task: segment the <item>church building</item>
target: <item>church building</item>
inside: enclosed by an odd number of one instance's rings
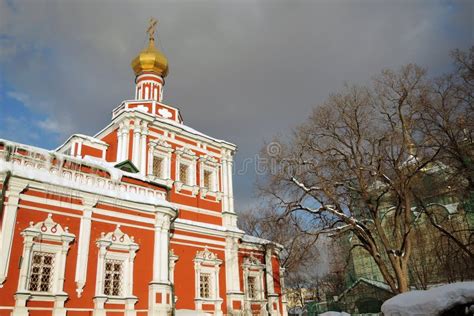
[[[135,93],[133,99],[123,101],[113,110],[110,123],[93,136],[74,134],[55,150],[48,150],[0,139],[0,315],[27,316],[79,316],[212,315],[287,315],[283,293],[283,270],[278,263],[282,245],[247,235],[237,227],[237,216],[234,209],[232,167],[236,146],[231,143],[205,135],[184,124],[180,110],[163,102],[165,79],[168,73],[168,59],[155,46],[154,29],[156,21],[152,20],[148,31],[149,45],[134,58],[131,65],[135,75]]]

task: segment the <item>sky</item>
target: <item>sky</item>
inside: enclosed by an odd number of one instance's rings
[[[449,52],[457,48],[465,50],[474,44],[474,1],[354,0],[299,1],[295,0],[235,1],[187,0],[163,1],[87,0],[83,1],[61,0],[0,0],[0,137],[53,150],[73,133],[93,135],[110,121],[112,110],[124,100],[133,98],[134,76],[129,63],[148,41],[145,32],[150,16],[158,19],[158,44],[169,60],[170,68],[164,91],[164,103],[180,108],[186,124],[211,136],[235,143],[239,148],[235,158],[234,187],[237,210],[251,209],[258,205],[254,184],[256,179],[255,160],[261,148],[276,135],[284,136],[308,117],[314,107],[348,83],[366,84],[384,68],[397,68],[408,63],[416,63],[429,69],[430,74],[435,75],[448,71],[451,64]]]

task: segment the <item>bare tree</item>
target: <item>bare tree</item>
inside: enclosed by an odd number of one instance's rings
[[[316,237],[322,234],[335,236],[350,232],[356,241],[352,248],[360,247],[373,258],[384,279],[394,292],[406,292],[410,287],[410,279],[417,279],[422,288],[432,281],[430,271],[423,267],[424,255],[418,251],[413,255],[415,244],[425,241],[419,223],[422,216],[435,228],[442,243],[439,248],[424,250],[437,253],[439,258],[444,257],[441,248],[452,250],[458,256],[447,256],[443,262],[450,280],[473,276],[458,273],[461,265],[452,263],[473,262],[472,229],[463,225],[452,225],[451,221],[440,221],[433,207],[438,197],[451,198],[459,203],[458,214],[464,214],[463,201],[474,201],[474,149],[473,145],[474,115],[472,102],[474,79],[474,47],[467,53],[456,50],[453,54],[456,68],[453,73],[434,80],[428,78],[424,69],[412,64],[402,67],[399,71],[385,70],[375,78],[370,86],[346,86],[344,90],[330,96],[328,100],[315,108],[312,115],[286,138],[276,138],[262,150],[269,171],[260,180],[259,187],[263,197],[272,203],[273,217],[276,221],[289,220],[298,231]]]
[[[413,232],[415,224],[412,208],[416,201],[413,192],[414,179],[435,159],[438,152],[419,149],[427,141],[412,125],[421,117],[419,104],[428,98],[429,88],[425,70],[415,65],[406,65],[397,72],[386,70],[376,77],[371,88],[353,86],[333,95],[323,104],[315,108],[311,117],[294,131],[293,135],[286,141],[278,140],[281,150],[276,154],[272,152],[266,154],[268,163],[274,166],[264,179],[261,187],[263,194],[272,199],[275,208],[284,214],[303,218],[312,225],[306,227],[306,231],[312,235],[325,234],[336,234],[351,231],[357,239],[356,247],[361,247],[373,257],[385,280],[394,292],[406,292],[409,288],[409,274],[408,267],[413,245]]]
[[[467,53],[456,49],[452,54],[455,68],[453,72],[433,80],[428,96],[420,105],[420,119],[415,126],[427,141],[424,145],[426,150],[436,151],[439,153],[437,159],[439,168],[442,169],[443,176],[436,179],[437,185],[431,187],[432,193],[448,195],[461,202],[459,208],[461,212],[474,212],[474,107],[473,103],[474,97],[474,46]],[[467,226],[469,238],[463,238],[463,232],[450,230],[436,220],[435,215],[426,206],[425,199],[422,193],[418,204],[423,206],[425,212],[429,217],[431,224],[460,248],[470,260],[474,259],[473,245],[474,241],[474,231]]]
[[[300,276],[296,276],[302,271],[308,271],[308,267],[312,267],[318,256],[317,248],[315,246],[317,240],[317,236],[312,236],[306,233],[301,227],[303,220],[292,216],[281,218],[279,213],[274,209],[263,206],[259,208],[259,212],[247,211],[242,212],[239,216],[239,227],[251,235],[277,242],[285,247],[281,256],[281,264],[285,269],[288,276],[285,280],[285,283],[290,286],[296,285],[303,286],[299,281]],[[311,280],[306,281],[311,283]]]

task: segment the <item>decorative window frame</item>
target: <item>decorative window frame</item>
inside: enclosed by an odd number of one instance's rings
[[[164,140],[159,139],[155,139],[150,141],[149,145],[148,164],[148,177],[153,181],[164,185],[171,188],[173,181],[171,178],[171,157],[173,150],[172,146]],[[159,157],[163,160],[162,173],[161,177],[155,176],[153,173],[153,162],[155,157]]]
[[[35,223],[30,222],[30,226],[21,232],[24,239],[24,245],[20,270],[20,277],[18,285],[18,290],[16,294],[17,300],[17,306],[22,306],[27,300],[50,301],[58,301],[64,303],[68,296],[63,290],[64,284],[66,259],[70,244],[75,239],[75,235],[69,232],[67,226],[63,229],[61,225],[55,222],[52,218],[52,214],[48,214],[47,218],[42,222]],[[54,255],[54,260],[52,280],[50,282],[50,291],[46,292],[36,291],[30,291],[29,288],[30,269],[32,264],[32,254],[37,251],[50,253]]]
[[[245,299],[252,302],[261,302],[265,301],[264,288],[265,290],[264,283],[265,279],[264,278],[265,265],[257,258],[251,253],[250,255],[244,258],[242,266],[243,274],[244,285]],[[251,277],[256,277],[257,292],[256,298],[251,298],[249,295],[249,291],[248,278]]]
[[[201,189],[200,187],[201,198],[205,198],[208,196],[212,196],[219,202],[222,198],[222,193],[220,192],[219,173],[219,165],[217,159],[207,155],[199,157],[200,171],[200,183]],[[211,172],[211,188],[204,187],[204,175],[205,171]]]
[[[221,306],[223,299],[219,297],[219,277],[220,265],[222,264],[222,260],[218,259],[217,254],[210,252],[206,246],[203,251],[198,251],[194,259],[195,275],[195,302],[197,310],[202,310],[202,304],[215,304],[215,311],[219,314],[221,310]],[[210,298],[204,298],[200,297],[200,277],[201,273],[205,273],[210,274]]]
[[[196,163],[198,158],[192,150],[186,147],[182,147],[175,150],[176,158],[176,177],[175,187],[177,192],[184,190],[191,191],[192,196],[196,196],[200,188],[196,184]],[[186,183],[182,182],[180,178],[180,167],[182,163],[188,166],[188,182]]]
[[[130,301],[136,302],[137,298],[133,294],[133,268],[136,252],[139,248],[138,244],[134,242],[134,238],[122,232],[118,224],[115,230],[106,234],[102,233],[100,238],[96,241],[99,251],[97,267],[96,287],[95,298],[96,308],[102,309],[105,302],[113,304],[125,304],[129,305]],[[107,295],[104,294],[105,269],[105,264],[108,259],[113,260],[119,260],[123,262],[121,292],[121,296]]]

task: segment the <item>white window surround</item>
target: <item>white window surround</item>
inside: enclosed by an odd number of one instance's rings
[[[186,147],[183,147],[175,150],[176,156],[176,181],[175,183],[176,191],[179,192],[184,189],[185,190],[190,191],[193,196],[197,195],[199,188],[196,184],[196,165],[197,157],[193,151]],[[183,164],[188,167],[187,174],[187,180],[185,184],[180,178],[180,166]]]
[[[171,187],[173,181],[171,179],[171,156],[173,149],[170,144],[163,140],[159,139],[154,139],[149,142],[148,161],[148,177],[154,181],[161,184]],[[153,162],[155,157],[159,157],[162,161],[162,172],[161,176],[157,176],[153,174]]]
[[[50,213],[43,222],[36,223],[30,222],[30,226],[21,233],[24,239],[24,245],[20,270],[20,277],[17,294],[29,294],[28,300],[43,300],[54,301],[59,300],[63,301],[67,298],[67,294],[63,290],[66,258],[70,243],[74,240],[75,235],[68,232],[68,228],[63,229],[60,224],[54,222]],[[31,267],[34,253],[39,253],[50,254],[54,256],[53,270],[51,276],[49,291],[29,291],[30,277],[32,273]]]
[[[218,259],[217,255],[209,250],[206,246],[205,249],[197,252],[194,259],[195,273],[195,302],[197,310],[202,310],[202,304],[215,304],[215,312],[220,315],[221,312],[221,304],[223,300],[219,296],[219,277],[220,265],[222,264],[222,260]],[[210,280],[209,297],[205,298],[200,296],[200,277],[202,273],[209,274]]]
[[[217,199],[215,200],[221,201],[222,195],[220,188],[219,177],[219,165],[216,159],[207,155],[199,157],[200,169],[200,184],[201,188],[200,190],[202,199],[209,195]],[[210,172],[211,179],[209,188],[204,186],[205,171]]]
[[[97,268],[96,289],[96,298],[98,297],[104,299],[104,298],[110,303],[125,303],[125,300],[132,298],[136,298],[133,294],[133,266],[136,252],[140,247],[134,242],[134,238],[129,236],[121,231],[120,226],[118,224],[115,230],[106,234],[102,233],[100,238],[96,242],[99,248],[99,252]],[[121,292],[119,296],[113,295],[104,295],[105,281],[105,265],[107,260],[121,261],[122,265]]]
[[[250,255],[244,258],[242,266],[243,272],[243,276],[245,293],[245,297],[247,301],[265,301],[264,292],[264,273],[265,265],[260,262],[261,261],[252,255],[254,254],[250,254]],[[256,290],[255,297],[251,298],[249,294],[249,286],[248,281],[249,277],[254,277],[255,279]]]

